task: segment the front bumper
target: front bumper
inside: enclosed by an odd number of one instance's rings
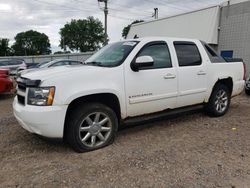
[[[34,106],[28,105],[24,106],[18,103],[17,98],[16,96],[13,103],[13,113],[17,120],[23,128],[32,133],[38,134],[39,135],[50,138],[63,138],[64,125],[66,114],[67,109],[67,105],[61,106]]]

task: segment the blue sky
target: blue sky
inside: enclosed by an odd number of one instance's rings
[[[103,21],[104,18],[102,9],[103,5],[102,3],[98,4],[97,0],[10,0],[0,0],[0,38],[9,38],[13,43],[16,33],[32,29],[46,34],[49,36],[53,52],[61,49],[58,47],[60,38],[59,31],[61,27],[72,19],[82,19],[89,16],[93,16]],[[153,8],[159,8],[159,17],[165,17],[170,15],[182,13],[217,4],[222,2],[225,0],[109,0],[108,34],[111,41],[117,41],[122,39],[121,34],[123,27],[129,24],[134,20],[140,19],[147,20],[152,20]]]

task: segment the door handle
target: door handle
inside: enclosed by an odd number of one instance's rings
[[[206,75],[206,72],[204,71],[200,71],[196,74],[199,75]]]
[[[172,79],[176,78],[176,75],[170,73],[166,75],[165,74],[164,79]]]

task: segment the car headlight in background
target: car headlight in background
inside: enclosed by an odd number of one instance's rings
[[[39,88],[29,88],[28,95],[28,103],[29,105],[44,106],[51,106],[53,103],[55,92],[55,87],[43,87]]]

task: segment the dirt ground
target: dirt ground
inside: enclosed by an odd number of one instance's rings
[[[13,99],[11,96],[0,96],[0,187],[154,187],[187,188],[194,187],[201,188],[205,187],[246,188],[250,187],[250,97],[243,95],[233,99],[230,110],[223,118],[209,118],[200,111],[185,115],[181,114],[175,118],[156,121],[127,128],[120,131],[113,145],[97,151],[80,154],[74,152],[67,145],[43,140],[27,132],[20,127],[13,116],[11,104]]]

